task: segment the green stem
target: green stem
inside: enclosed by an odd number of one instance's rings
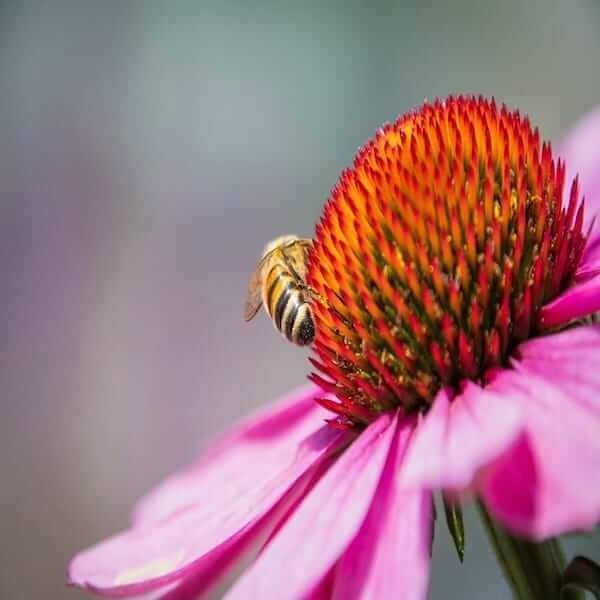
[[[564,590],[561,597],[562,575],[566,565],[559,543],[555,538],[542,542],[532,542],[514,537],[493,520],[482,503],[478,501],[478,506],[481,518],[504,575],[512,590],[515,600],[578,600],[582,597],[579,591],[573,590]]]

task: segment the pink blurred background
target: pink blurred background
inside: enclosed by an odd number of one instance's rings
[[[600,101],[600,5],[592,0],[567,3],[486,0],[438,5],[432,2],[317,3],[145,2],[2,3],[0,7],[0,267],[2,271],[0,469],[0,599],[72,598],[85,596],[64,587],[64,574],[70,555],[125,526],[133,501],[168,474],[193,458],[206,439],[258,405],[303,382],[309,370],[305,352],[282,341],[264,317],[245,325],[241,313],[247,278],[266,240],[288,231],[310,236],[329,190],[360,144],[382,123],[427,98],[459,91],[484,92],[528,112],[546,137],[557,141],[578,117]],[[431,598],[508,597],[474,514],[467,511],[467,563],[460,567],[443,526],[437,528]],[[570,538],[566,547],[600,558],[598,536]]]

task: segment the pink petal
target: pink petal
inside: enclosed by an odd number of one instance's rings
[[[277,507],[249,531],[240,536],[235,536],[213,553],[214,560],[207,556],[188,574],[187,572],[180,580],[164,588],[160,588],[153,597],[163,600],[186,600],[190,598],[222,598],[226,591],[254,559],[269,537],[274,536],[286,517],[293,512],[304,497],[335,460],[334,456],[320,462],[318,468],[311,468],[294,486],[289,499],[282,500]],[[315,596],[314,600],[318,600],[322,596]]]
[[[333,596],[333,587],[335,579],[335,568],[332,568],[315,588],[308,594],[304,600],[331,600]]]
[[[538,323],[540,328],[545,330],[564,325],[575,319],[587,316],[600,310],[600,275],[587,279],[580,283],[575,283],[556,299],[542,307],[540,311]]]
[[[586,208],[585,212],[586,220],[586,229],[594,216],[600,214],[600,146],[597,142],[600,138],[600,107],[597,107],[578,121],[567,137],[561,144],[556,154],[566,160],[567,174],[566,181],[570,182],[579,173],[582,194],[586,200]]]
[[[395,418],[386,413],[364,430],[348,449],[323,477],[265,549],[251,568],[244,574],[226,598],[246,600],[250,598],[260,598],[295,599],[308,597],[322,581],[355,536],[364,520],[378,485],[395,432]]]
[[[469,381],[460,395],[452,401],[450,393],[447,389],[440,390],[431,409],[417,429],[407,453],[401,477],[404,485],[409,487],[435,489],[443,488],[454,491],[461,491],[470,487],[479,470],[503,453],[517,437],[521,430],[521,420],[518,408],[487,392]]]
[[[600,361],[599,330],[596,326],[572,330],[525,344],[520,348],[523,359],[513,364],[516,370],[499,373],[490,386],[490,390],[502,395],[507,403],[519,403],[525,419],[525,431],[514,446],[489,468],[481,482],[481,493],[491,512],[508,527],[518,534],[540,539],[573,530],[592,528],[600,519],[600,486],[597,481],[600,470],[600,383]],[[548,350],[544,354],[544,341]]]
[[[336,572],[333,600],[345,600],[349,598],[359,598],[363,600],[394,600],[401,598],[408,600],[421,600],[426,598],[428,587],[432,526],[432,498],[430,492],[402,489],[398,475],[404,455],[414,428],[414,420],[400,423],[378,488],[369,512],[359,532],[340,560]]]
[[[227,459],[224,478],[213,477],[203,480],[204,501],[185,506],[168,518],[139,527],[108,540],[78,555],[71,564],[69,576],[73,584],[114,595],[132,595],[159,588],[192,572],[197,579],[205,577],[207,587],[247,551],[258,548],[267,538],[282,518],[314,482],[316,474],[331,454],[347,441],[346,435],[325,426],[299,443],[295,438],[296,426],[288,423],[287,431],[290,435],[290,448],[280,440],[274,445],[274,435],[267,441],[261,437],[262,432],[259,426],[247,429],[254,434],[245,437],[241,447],[252,453],[254,443],[271,445],[272,453],[264,451],[253,456],[272,467],[269,476],[264,471],[264,464],[259,465],[260,478],[256,480],[241,471],[235,473]],[[242,489],[226,477],[244,478],[246,486]],[[251,469],[253,463],[239,459],[239,468]],[[221,455],[224,459],[237,452],[233,446]],[[232,486],[238,491],[232,495]]]
[[[314,400],[316,394],[322,393],[311,385],[297,390],[281,400],[268,406],[236,426],[231,432],[225,435],[204,453],[195,464],[170,477],[137,503],[134,513],[134,525],[140,525],[155,522],[196,503],[201,503],[208,510],[225,505],[251,487],[255,487],[289,464],[296,451],[296,445],[320,427],[324,419],[330,417],[329,413],[316,404]],[[212,490],[208,496],[206,490]]]
[[[600,275],[600,143],[600,107],[597,107],[580,120],[559,147],[557,154],[565,160],[567,170],[566,181],[570,182],[578,174],[581,194],[585,198],[584,225],[584,232],[594,223],[594,228],[589,239],[580,265],[575,275],[575,284],[561,296],[543,308],[540,317],[540,325],[544,330],[565,324],[572,320],[585,316],[600,310],[600,280],[596,277]]]
[[[594,232],[588,240],[579,266],[575,275],[575,281],[578,283],[584,282],[599,274],[600,274],[600,230],[597,225]]]
[[[519,358],[516,367],[536,374],[566,391],[573,400],[594,412],[600,414],[600,395],[589,395],[589,385],[600,387],[600,374],[598,353],[600,349],[600,324],[573,328],[557,334],[533,339],[520,345],[518,349]]]

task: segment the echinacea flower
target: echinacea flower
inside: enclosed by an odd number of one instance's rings
[[[600,166],[582,167],[588,196],[585,215],[577,178],[567,181],[565,164],[524,117],[481,98],[460,97],[425,105],[383,128],[358,154],[351,169],[344,172],[324,208],[309,261],[307,283],[313,289],[316,330],[313,387],[300,390],[235,428],[189,469],[168,479],[136,506],[132,528],[76,556],[69,569],[70,583],[107,595],[194,598],[220,589],[230,599],[313,598],[358,599],[424,598],[427,592],[432,532],[432,493],[437,490],[456,502],[470,494],[477,496],[489,518],[514,534],[538,542],[571,530],[590,529],[600,518],[600,328],[585,319],[600,308],[600,238],[588,214],[598,190],[589,173]],[[566,145],[567,155],[579,152],[578,140],[586,128]],[[552,597],[539,588],[532,597]],[[596,141],[589,154],[599,155]]]

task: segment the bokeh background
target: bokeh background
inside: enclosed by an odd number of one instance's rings
[[[354,152],[380,124],[426,99],[466,90],[492,95],[529,113],[545,137],[558,141],[579,116],[600,101],[600,5],[597,1],[349,2],[5,2],[0,5],[0,441],[0,599],[82,598],[86,595],[64,587],[64,574],[70,555],[125,526],[134,500],[169,473],[192,459],[208,437],[242,415],[304,381],[309,368],[305,353],[282,341],[263,316],[246,325],[240,317],[247,279],[266,240],[289,231],[309,236],[340,169],[351,162]],[[460,567],[440,518],[434,552],[431,598],[509,597],[473,511],[467,511],[467,561]],[[570,538],[566,548],[600,558],[598,536]]]

